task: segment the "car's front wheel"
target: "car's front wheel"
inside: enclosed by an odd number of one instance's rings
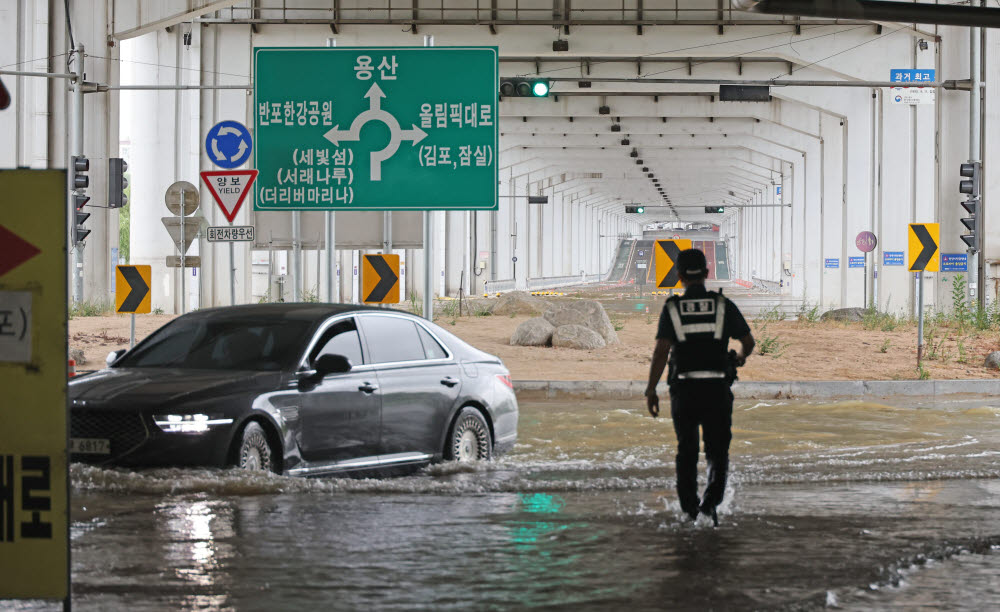
[[[492,456],[492,439],[488,424],[480,412],[476,408],[466,407],[460,411],[454,422],[445,451],[445,459],[464,463],[490,460]]]
[[[277,472],[277,454],[272,447],[262,426],[258,423],[252,421],[243,429],[240,444],[237,450],[236,463],[238,467],[252,471],[260,471]]]

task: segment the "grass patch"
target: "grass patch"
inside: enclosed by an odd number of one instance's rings
[[[114,313],[114,305],[112,301],[108,300],[93,300],[73,303],[68,314],[70,318],[78,317],[101,316],[109,315]]]
[[[887,338],[886,338],[880,348],[880,352],[884,354],[885,353],[887,353],[891,345],[891,339]]]
[[[820,307],[818,303],[810,307],[806,304],[803,304],[800,308],[798,315],[798,321],[810,324],[816,324],[820,319]]]
[[[615,331],[620,331],[624,329],[625,325],[624,319],[620,313],[614,312],[608,312],[607,315]]]

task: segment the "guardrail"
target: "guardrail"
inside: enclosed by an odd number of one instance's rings
[[[781,292],[781,283],[779,282],[752,276],[753,283],[753,287],[768,293],[772,293],[777,294]]]
[[[512,291],[516,288],[516,283],[514,279],[502,279],[498,280],[484,281],[484,293],[491,294]]]
[[[596,283],[602,281],[605,275],[601,274],[593,274],[589,275],[578,275],[527,279],[527,290],[541,290],[576,285]],[[484,292],[488,294],[508,292],[516,290],[516,281],[512,279],[501,279],[497,280],[484,281]]]

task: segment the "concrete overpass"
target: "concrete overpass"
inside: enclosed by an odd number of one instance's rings
[[[433,212],[435,294],[480,293],[489,280],[522,289],[546,279],[597,278],[609,271],[620,238],[638,238],[647,224],[670,221],[717,223],[730,246],[733,277],[780,282],[782,293],[825,308],[860,305],[874,294],[883,310],[913,312],[915,282],[904,266],[883,266],[883,251],[906,251],[908,222],[941,222],[942,253],[963,253],[958,167],[971,157],[984,160],[983,208],[1000,199],[1000,174],[991,168],[1000,146],[1000,80],[984,79],[978,154],[970,150],[970,94],[960,83],[970,79],[970,28],[741,12],[738,2],[629,1],[609,10],[606,3],[532,0],[480,2],[465,0],[397,5],[346,0],[135,1],[68,2],[74,41],[85,46],[84,72],[94,92],[85,94],[83,151],[91,159],[92,203],[106,202],[107,159],[126,156],[131,177],[130,262],[154,266],[154,306],[169,312],[181,310],[179,273],[163,264],[174,248],[160,221],[164,189],[178,179],[198,184],[198,171],[211,167],[202,147],[205,132],[220,119],[253,124],[252,49],[263,46],[421,46],[426,44],[498,46],[501,76],[542,76],[554,79],[547,99],[503,98],[500,103],[499,210],[491,212]],[[70,151],[71,96],[65,79],[43,79],[35,73],[65,73],[71,47],[63,3],[52,0],[13,0],[0,9],[0,72],[14,99],[11,108],[0,113],[0,167],[65,168]],[[203,258],[198,278],[186,284],[188,306],[226,305],[272,298],[281,275],[288,299],[312,294],[350,301],[359,298],[355,271],[360,254],[378,247],[335,249],[340,280],[328,286],[321,213],[301,213],[296,234],[289,214],[255,213],[246,205],[235,223],[257,226],[257,245],[236,245],[231,267],[228,249],[199,240],[189,253]],[[82,300],[102,301],[112,296],[113,250],[119,247],[119,211],[93,207],[83,254]],[[893,68],[936,69],[938,81],[959,81],[956,89],[939,88],[933,105],[894,104],[884,83]],[[981,292],[989,303],[996,299],[1000,257],[1000,219],[984,213]],[[406,220],[394,245],[405,262],[404,296],[423,288],[423,248],[404,239]],[[722,102],[718,83],[772,82],[770,102]],[[877,276],[847,266],[858,231],[875,232]],[[926,303],[933,308],[950,307],[952,273],[928,273]],[[981,76],[1000,72],[1000,30],[983,29]],[[336,214],[339,228],[381,228],[381,213]],[[213,225],[224,223],[220,212],[207,205],[201,211]],[[624,203],[644,203],[644,215],[625,214]],[[548,204],[528,204],[528,195],[548,195]],[[704,205],[725,206],[725,214],[704,214]],[[553,51],[553,41],[565,41],[567,51]]]

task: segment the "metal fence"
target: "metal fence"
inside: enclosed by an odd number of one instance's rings
[[[755,277],[752,277],[754,288],[769,293],[777,294],[781,292],[781,282]]]
[[[549,289],[569,286],[595,283],[602,281],[605,275],[599,274],[578,275],[527,279],[527,287],[528,291]],[[484,293],[510,292],[516,290],[516,281],[512,279],[502,279],[498,280],[484,281]]]

